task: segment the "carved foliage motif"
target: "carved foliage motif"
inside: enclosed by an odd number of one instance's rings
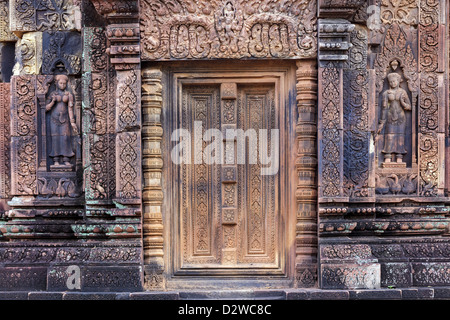
[[[422,196],[434,196],[438,194],[438,177],[444,173],[439,171],[439,149],[438,145],[439,119],[439,85],[438,81],[439,41],[439,30],[438,26],[439,20],[439,2],[433,1],[421,1],[419,13],[420,18],[419,31],[419,58],[421,71],[420,75],[419,112],[419,117],[418,121],[419,129],[419,167],[421,180],[419,187],[419,191]]]
[[[321,278],[322,276],[322,284],[323,288],[331,289],[332,288],[369,288],[373,289],[380,285],[380,266],[376,264],[371,265],[365,265],[361,266],[353,265],[344,266],[326,265],[322,267]]]
[[[118,88],[118,115],[117,113],[118,121],[118,130],[121,130],[125,128],[129,128],[137,126],[139,122],[139,113],[136,109],[136,104],[138,100],[136,93],[136,89],[138,85],[136,81],[137,77],[135,70],[131,70],[121,82],[122,86]]]
[[[126,133],[121,133],[117,135],[116,144],[119,149],[117,156],[118,170],[116,180],[118,198],[125,199],[140,199],[140,178],[139,172],[140,164],[139,158],[141,154],[138,151],[140,147],[140,134],[136,132],[128,132]]]
[[[60,31],[53,33],[44,33],[43,40],[44,49],[42,60],[42,74],[55,74],[53,73],[78,74],[81,70],[81,42],[79,33],[73,32],[65,32]]]
[[[9,4],[7,0],[3,0],[1,1],[0,2],[0,15],[2,18],[0,22],[0,41],[16,41],[17,37],[9,30]]]
[[[349,52],[349,60],[347,64],[350,69],[344,69],[344,129],[344,167],[345,191],[351,197],[365,197],[369,196],[368,184],[369,176],[369,149],[370,137],[369,133],[368,86],[367,55],[367,34],[363,28],[358,28],[351,32],[351,42],[353,45]]]
[[[339,89],[340,80],[339,69],[336,68],[333,62],[330,62],[327,67],[322,69],[321,79],[323,88],[321,100],[322,108],[320,115],[322,119],[322,148],[321,153],[322,161],[320,174],[322,175],[321,196],[330,197],[341,195],[341,177],[341,159],[342,155],[341,148],[341,139],[340,135],[341,129],[340,112],[340,87]]]
[[[87,140],[85,152],[85,162],[90,164],[85,171],[86,200],[101,200],[110,201],[115,195],[116,188],[115,179],[116,166],[115,153],[115,73],[108,62],[106,52],[106,37],[103,28],[84,28],[84,38],[85,42],[84,49],[89,59],[84,60],[85,65],[84,68],[91,71],[88,77],[89,81],[86,85],[89,89],[89,95],[85,95],[88,100],[84,105],[84,121],[87,134]]]
[[[36,163],[37,145],[36,138],[32,136],[30,137],[20,137],[16,139],[13,138],[12,149],[13,147],[15,153],[13,154],[12,159],[14,166],[13,180],[12,189],[14,194],[31,195],[36,194],[36,173],[37,167]]]
[[[411,46],[407,39],[407,36],[400,25],[396,24],[392,24],[392,26],[387,30],[381,51],[377,56],[375,63],[376,77],[376,89],[379,94],[383,89],[383,85],[389,71],[391,64],[394,60],[398,61],[408,84],[408,88],[413,94],[413,100],[417,97],[418,85],[418,67],[417,60],[414,56]]]
[[[412,99],[413,121],[417,121],[417,143],[413,139],[412,162],[416,162],[414,155],[418,154],[418,177],[412,173],[403,173],[389,179],[389,175],[378,175],[377,194],[384,194],[389,188],[389,184],[394,186],[395,194],[416,194],[422,196],[434,196],[438,195],[439,163],[438,129],[439,125],[439,102],[438,63],[439,37],[437,17],[437,4],[422,1],[419,10],[420,23],[418,33],[418,59],[414,54],[411,43],[401,25],[395,23],[387,30],[382,49],[375,62],[375,67],[377,78],[376,86],[377,92],[381,92],[388,70],[400,69],[407,83]],[[403,183],[395,183],[395,180],[403,181]]]
[[[36,137],[37,131],[37,126],[36,122],[37,116],[37,105],[35,92],[36,90],[36,81],[35,76],[18,76],[13,78],[12,93],[13,91],[12,122],[12,161],[14,168],[12,175],[12,189],[14,194],[26,194],[28,195],[36,193],[37,139]]]
[[[2,84],[0,86],[0,199],[4,199],[9,197],[11,180],[10,179],[10,151],[11,153],[10,144],[10,84],[8,83]]]
[[[269,0],[262,1],[220,0],[195,2],[191,0],[165,2],[158,0],[146,0],[141,2],[141,9],[142,55],[145,60],[191,59],[210,58],[244,58],[248,57],[295,58],[314,57],[316,48],[316,32],[315,28],[316,14],[316,1],[302,0],[297,0],[292,3],[287,3]]]
[[[11,12],[11,31],[31,31],[54,30],[69,30],[77,28],[78,30],[80,28],[79,23],[75,18],[76,13],[80,9],[70,0],[11,0],[10,8]]]
[[[42,34],[37,32],[31,32],[29,33],[25,33],[16,43],[16,63],[14,66],[13,71],[14,75],[31,74],[39,74],[41,65],[42,53]]]
[[[192,169],[186,164],[187,158],[182,165],[181,174],[182,182],[181,186],[182,200],[183,230],[183,260],[189,263],[200,260],[206,263],[219,263],[220,259],[218,255],[221,252],[213,245],[214,241],[214,236],[211,232],[213,219],[212,212],[216,212],[219,210],[221,193],[220,187],[215,194],[215,202],[211,198],[211,182],[218,183],[218,173],[213,174],[211,166],[204,163],[196,164]],[[183,90],[182,105],[182,127],[187,129],[192,125],[193,121],[201,121],[204,127],[218,127],[220,122],[220,115],[217,111],[220,107],[220,102],[218,92],[214,87],[206,86],[200,86],[195,88],[190,88]],[[197,150],[203,150],[206,146],[206,141],[196,141],[194,147]],[[193,181],[195,186],[191,187],[189,181]],[[191,212],[190,208],[198,208]],[[191,250],[195,255],[190,254]],[[216,229],[214,233],[218,233]]]
[[[420,0],[382,0],[381,5],[381,21],[386,24],[390,24],[394,22],[398,23],[402,23],[410,25],[414,25],[417,24],[418,2]]]

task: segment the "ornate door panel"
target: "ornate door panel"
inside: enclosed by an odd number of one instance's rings
[[[174,92],[173,99],[176,110],[173,114],[172,125],[184,129],[183,135],[191,134],[188,140],[172,140],[180,143],[184,141],[183,150],[175,153],[183,158],[181,163],[173,166],[179,182],[174,185],[174,202],[177,208],[172,226],[174,243],[173,258],[173,275],[256,275],[285,275],[285,231],[283,225],[286,221],[285,212],[280,206],[281,180],[279,171],[281,134],[280,107],[280,80],[275,77],[234,77],[225,75],[217,78],[178,79],[172,88]]]

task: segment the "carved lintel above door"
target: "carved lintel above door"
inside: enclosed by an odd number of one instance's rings
[[[297,59],[311,58],[315,57],[317,49],[316,41],[316,0],[296,0],[288,4],[281,1],[266,2],[262,1],[222,0],[204,1],[178,0],[168,3],[156,0],[144,0],[139,3],[141,7],[140,26],[142,36],[141,47],[143,60],[215,59],[219,58],[236,59],[248,58]]]

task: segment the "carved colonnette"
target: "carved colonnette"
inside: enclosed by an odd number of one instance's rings
[[[321,287],[326,288],[375,288],[391,286],[405,287],[412,286],[442,285],[448,282],[448,276],[440,277],[439,270],[448,270],[448,262],[441,262],[442,254],[440,249],[448,245],[447,238],[441,236],[448,234],[448,200],[445,188],[444,151],[445,129],[446,125],[444,75],[445,63],[442,56],[446,49],[443,26],[446,22],[441,13],[445,12],[445,2],[411,1],[398,2],[378,1],[369,2],[367,25],[357,24],[348,35],[350,43],[347,60],[344,64],[341,79],[335,71],[334,76],[344,83],[343,87],[333,86],[334,95],[326,94],[318,110],[332,107],[336,114],[332,118],[335,129],[342,123],[344,131],[343,138],[330,134],[331,139],[323,142],[321,151],[328,153],[319,158],[325,173],[333,172],[336,178],[341,178],[343,189],[331,188],[335,193],[326,199],[319,194],[319,253],[321,265]],[[328,45],[319,32],[319,59],[327,58],[327,51],[344,45]],[[318,184],[324,188],[334,181],[325,175]],[[333,157],[334,161],[329,162],[330,150],[336,155],[343,149],[341,158]],[[335,108],[333,101],[341,101],[341,108]],[[369,236],[378,236],[377,241],[368,241]],[[413,255],[408,254],[413,246],[416,250]],[[343,54],[334,54],[335,58],[343,58]],[[352,23],[361,23],[353,16]],[[323,20],[325,30],[329,20]],[[335,64],[328,64],[333,72]],[[324,79],[323,86],[330,84]]]
[[[143,191],[143,231],[145,275],[145,288],[149,290],[160,290],[165,288],[164,267],[164,249],[163,226],[162,207],[163,201],[162,178],[163,159],[162,158],[162,141],[163,131],[161,119],[162,107],[162,71],[158,68],[144,70],[143,76],[143,90],[142,101],[143,123],[142,127],[143,151],[143,174],[144,178]]]
[[[317,285],[317,174],[317,73],[317,62],[309,60],[297,61],[297,96],[298,120],[296,129],[297,133],[297,151],[298,157],[296,163],[299,182],[297,186],[296,197],[298,209],[297,213],[296,236],[297,255],[296,260],[296,278],[298,287],[313,287]]]

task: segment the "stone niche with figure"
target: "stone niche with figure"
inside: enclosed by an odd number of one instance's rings
[[[82,175],[80,123],[81,114],[80,81],[73,77],[62,74],[55,75],[25,75],[13,77],[13,88],[15,92],[13,100],[12,113],[13,126],[12,165],[15,169],[12,176],[12,193],[15,197],[11,201],[12,206],[20,206],[24,204],[43,205],[55,204],[76,205],[82,193],[81,187]],[[17,132],[17,137],[13,136]]]
[[[39,195],[46,198],[59,197],[79,198],[80,192],[77,187],[77,170],[80,171],[81,157],[81,139],[79,133],[79,128],[80,110],[76,108],[76,80],[70,81],[68,76],[62,74],[53,76],[44,104],[41,107],[41,149],[40,167],[38,170],[38,191]]]
[[[391,194],[392,195],[404,194],[409,195],[417,192],[417,151],[416,112],[417,97],[408,85],[408,79],[404,76],[403,67],[397,59],[393,59],[390,63],[387,69],[387,74],[382,84],[382,89],[379,94],[377,114],[378,125],[375,137],[376,159],[377,174],[376,177],[377,186],[375,191],[379,195]]]

